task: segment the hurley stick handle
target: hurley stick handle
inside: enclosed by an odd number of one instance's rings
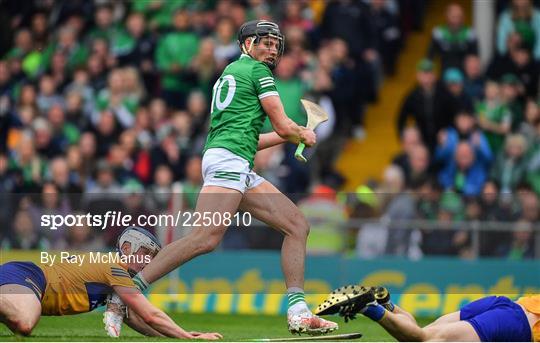
[[[307,160],[302,154],[305,147],[305,144],[301,142],[300,142],[295,152],[295,157],[298,161],[305,162],[303,163],[307,162]]]

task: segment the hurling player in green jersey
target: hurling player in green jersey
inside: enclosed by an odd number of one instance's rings
[[[308,308],[304,299],[304,263],[309,225],[296,205],[271,184],[252,170],[256,152],[288,141],[297,144],[302,142],[308,146],[314,145],[316,141],[315,133],[311,130],[296,124],[286,114],[276,88],[272,71],[278,63],[284,49],[284,40],[277,24],[263,20],[245,22],[238,31],[238,43],[243,53],[240,58],[227,66],[213,88],[211,108],[211,124],[204,152],[202,164],[204,182],[195,211],[201,214],[209,213],[209,219],[234,215],[238,209],[249,212],[255,217],[284,234],[282,249],[282,268],[287,289],[289,330],[293,333],[324,334],[337,329],[337,324],[315,316]],[[215,250],[227,229],[226,220],[217,222],[211,219],[202,227],[196,227],[186,236],[166,246],[143,271],[136,276],[136,282],[143,288],[194,257]],[[270,120],[275,132],[260,134],[266,115]]]

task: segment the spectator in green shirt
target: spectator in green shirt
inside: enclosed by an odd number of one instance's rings
[[[142,12],[148,20],[150,29],[154,31],[160,31],[171,26],[171,14],[177,10],[184,7],[188,2],[190,0],[154,0],[150,1],[134,1],[132,5],[133,12]]]
[[[519,128],[521,124],[524,120],[524,107],[523,96],[524,90],[518,78],[515,74],[508,73],[503,75],[501,79],[501,96],[503,101],[508,109],[511,113],[511,128],[512,132],[516,132]]]
[[[514,191],[521,182],[525,180],[527,169],[527,156],[526,158],[527,145],[526,138],[519,134],[508,135],[505,143],[505,147],[504,151],[501,151],[491,172],[491,178],[500,184],[501,193],[508,193]]]
[[[449,68],[462,68],[463,62],[467,54],[476,54],[478,49],[477,38],[472,28],[465,25],[465,15],[462,7],[455,3],[450,3],[446,9],[446,23],[442,25],[433,28],[431,41],[428,52],[428,56],[432,61],[438,54],[441,58],[442,69],[443,71]]]
[[[8,59],[13,58],[22,58],[32,50],[32,41],[31,32],[27,29],[21,29],[15,34],[14,41],[14,47],[8,51],[4,58]]]
[[[83,66],[87,61],[89,54],[88,48],[85,46],[80,44],[77,39],[77,32],[72,28],[67,26],[60,29],[58,33],[58,39],[52,42],[43,53],[42,60],[42,67],[45,68],[49,67],[52,59],[53,54],[57,51],[61,51],[67,58],[67,69],[71,72],[80,66]]]
[[[46,165],[42,158],[37,154],[34,136],[38,139],[39,137],[37,133],[25,132],[9,162],[9,169],[18,173],[20,173],[23,185],[31,188],[33,186],[39,185],[44,179],[46,172]],[[43,118],[40,122],[44,122]]]
[[[533,232],[531,222],[522,219],[515,223],[514,228],[511,235],[511,239],[503,243],[499,248],[498,255],[505,257],[511,260],[516,260],[531,259],[534,257],[533,238]]]
[[[199,38],[190,30],[190,19],[188,11],[182,9],[175,12],[173,19],[173,31],[161,37],[157,43],[156,56],[156,65],[161,77],[162,96],[170,107],[177,108],[185,108],[186,99],[189,92],[195,82],[191,68],[192,61],[199,49]]]
[[[535,140],[532,144],[533,148],[531,149],[530,156],[530,160],[527,172],[527,180],[531,185],[535,192],[540,196],[540,119],[538,119],[535,124],[536,126],[536,135]]]
[[[42,53],[35,50],[34,47],[31,31],[27,29],[21,29],[16,33],[14,41],[15,45],[5,56],[6,59],[17,59],[21,61],[22,69],[27,76],[31,77],[35,77],[40,69]]]
[[[113,10],[111,6],[104,4],[106,5],[101,5],[96,9],[94,18],[95,26],[86,36],[86,43],[91,45],[95,39],[105,39],[107,42],[111,52],[115,56],[121,53],[123,47],[122,44],[124,43],[122,39],[124,31],[121,28],[121,26],[114,22]]]
[[[500,101],[500,89],[498,84],[493,81],[486,82],[485,91],[485,100],[477,104],[475,111],[478,118],[478,122],[479,126],[485,133],[492,151],[495,155],[500,151],[504,143],[505,135],[510,132],[512,119],[511,114],[506,106]]]

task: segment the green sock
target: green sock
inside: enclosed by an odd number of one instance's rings
[[[288,302],[288,308],[290,308],[294,305],[303,302],[305,302],[305,299],[304,292],[292,292],[294,293],[289,293],[287,294]]]

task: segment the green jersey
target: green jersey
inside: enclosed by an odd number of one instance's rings
[[[484,117],[488,119],[488,120],[497,124],[510,124],[512,120],[511,113],[505,105],[501,104],[488,104],[487,100],[477,104],[475,110],[478,117]],[[504,145],[505,135],[487,131],[485,134],[491,149],[496,156]]]
[[[244,53],[238,60],[228,65],[214,86],[211,104],[211,122],[208,137],[204,150],[212,148],[224,148],[249,161],[252,168],[254,159],[257,149],[259,137],[266,115],[259,101],[267,96],[278,95],[275,84],[274,78],[269,68],[265,64],[254,59]]]

